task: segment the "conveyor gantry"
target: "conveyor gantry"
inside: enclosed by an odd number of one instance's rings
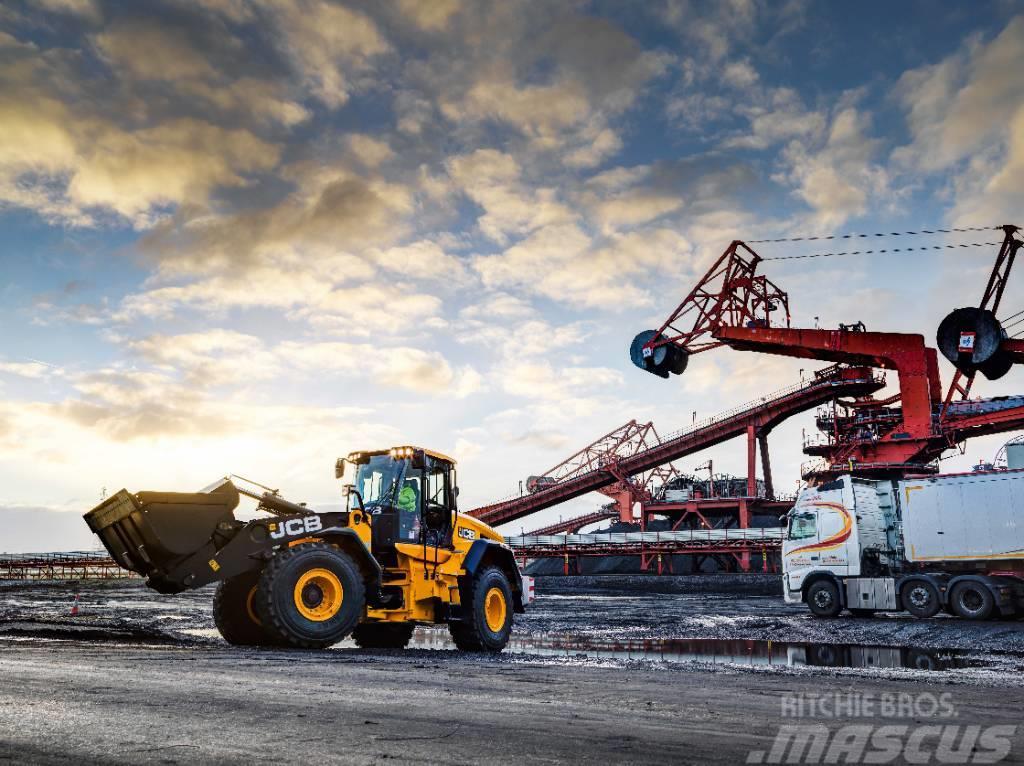
[[[635,475],[726,441],[755,431],[763,435],[789,417],[816,407],[837,397],[860,397],[876,392],[884,386],[884,380],[867,368],[837,366],[818,372],[811,380],[786,388],[664,438],[657,444],[619,461],[615,467],[618,474]],[[569,478],[533,493],[508,499],[471,510],[469,514],[491,525],[504,524],[554,506],[609,485],[619,480],[611,470],[598,468],[592,471]]]

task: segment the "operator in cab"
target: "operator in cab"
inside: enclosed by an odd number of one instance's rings
[[[415,482],[411,480],[406,480],[398,496],[397,507],[400,515],[399,520],[399,536],[402,540],[417,541],[420,523],[419,515],[419,492]]]

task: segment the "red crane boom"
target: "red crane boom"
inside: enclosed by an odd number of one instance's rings
[[[927,469],[932,461],[968,436],[1024,428],[1024,399],[966,400],[976,371],[994,379],[1005,374],[1013,364],[1024,360],[1022,342],[1008,338],[993,313],[999,307],[1016,254],[1024,242],[1016,237],[1017,226],[1007,226],[980,308],[955,310],[940,326],[938,338],[941,351],[959,368],[948,395],[943,399],[936,350],[927,346],[922,335],[865,331],[862,324],[831,330],[790,328],[788,297],[775,284],[754,273],[762,258],[745,243],[734,241],[659,330],[638,333],[629,352],[635,365],[662,377],[684,371],[689,355],[724,345],[735,349],[896,370],[899,381],[899,396],[883,401],[863,399],[853,404],[858,408],[887,414],[887,427],[862,428],[851,417],[849,429],[836,434],[830,445],[814,447],[828,462],[818,474],[833,474],[855,468],[859,472],[893,473]],[[785,309],[785,326],[771,326],[772,312]],[[961,402],[952,401],[956,392],[961,393]]]

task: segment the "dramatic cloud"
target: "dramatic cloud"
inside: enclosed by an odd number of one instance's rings
[[[997,37],[986,43],[974,36],[961,51],[936,64],[908,71],[900,79],[897,92],[908,108],[908,120],[915,141],[901,155],[927,169],[939,169],[960,160],[969,153],[984,147],[994,138],[1004,135],[1024,101],[1024,83],[1017,73],[1018,66],[1024,55],[1024,17],[1017,17],[1010,22]]]
[[[575,216],[568,207],[558,200],[557,191],[549,188],[532,188],[522,180],[520,167],[512,156],[490,149],[482,149],[470,154],[453,158],[449,163],[449,174],[469,198],[483,209],[483,215],[476,221],[482,233],[499,244],[506,242],[511,235],[528,233],[546,225],[571,221]]]
[[[634,233],[607,238],[602,242],[595,242],[575,224],[543,228],[499,255],[478,257],[473,264],[487,286],[515,287],[558,301],[585,307],[599,307],[612,311],[647,303],[650,298],[649,293],[629,283],[630,278],[639,277],[649,280],[657,273],[673,272],[685,265],[690,246],[686,239],[674,231],[662,229],[642,234]]]
[[[884,203],[888,182],[888,173],[874,161],[879,152],[880,142],[868,136],[869,123],[866,116],[851,107],[840,112],[833,118],[825,145],[817,150],[809,150],[805,144],[793,142],[786,148],[785,157],[790,165],[788,177],[796,183],[796,192],[814,211],[815,224],[823,230],[830,231],[852,218],[860,216],[867,212],[870,199],[877,203]]]
[[[0,362],[0,374],[7,374],[35,380],[40,380],[55,375],[60,375],[62,371],[49,365],[46,365],[40,362]]]
[[[1024,205],[1023,17],[999,2],[921,14],[889,8],[892,34],[864,36],[833,8],[798,2],[679,0],[631,4],[497,0],[412,1],[282,0],[42,0],[5,5],[0,14],[0,214],[4,219],[0,386],[0,475],[10,507],[88,505],[105,483],[201,486],[214,473],[236,469],[336,501],[330,470],[333,457],[352,449],[414,441],[454,451],[471,466],[462,473],[466,503],[492,499],[496,476],[510,486],[627,419],[645,417],[672,428],[794,380],[803,366],[719,351],[700,358],[681,380],[658,381],[631,368],[624,352],[636,331],[658,325],[730,241],[1013,221]],[[871,329],[925,330],[986,267],[957,251],[958,261],[767,261],[759,267],[791,291],[795,321],[804,326],[872,317]],[[814,426],[810,415],[795,425],[779,465],[797,471],[799,428]],[[758,243],[765,257],[813,252],[811,243]],[[844,289],[823,307],[822,285]]]
[[[892,153],[898,163],[925,172],[937,172],[953,167],[956,172],[954,183],[956,199],[952,220],[960,224],[988,224],[1014,220],[1024,203],[1024,192],[1017,181],[1024,173],[1024,80],[1017,74],[1024,56],[1024,16],[1017,16],[991,41],[985,42],[975,36],[958,52],[938,63],[908,71],[900,79],[896,92],[906,109],[913,141]]]
[[[266,5],[282,33],[282,46],[304,79],[311,93],[326,106],[336,108],[345,104],[353,88],[352,78],[368,71],[372,59],[390,50],[388,44],[373,21],[362,13],[324,0],[269,0]]]

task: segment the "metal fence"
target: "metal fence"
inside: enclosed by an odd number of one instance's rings
[[[32,554],[0,554],[0,580],[11,581],[71,580],[88,579],[126,579],[136,577],[135,574],[121,568],[108,555],[92,552],[56,552]]]

